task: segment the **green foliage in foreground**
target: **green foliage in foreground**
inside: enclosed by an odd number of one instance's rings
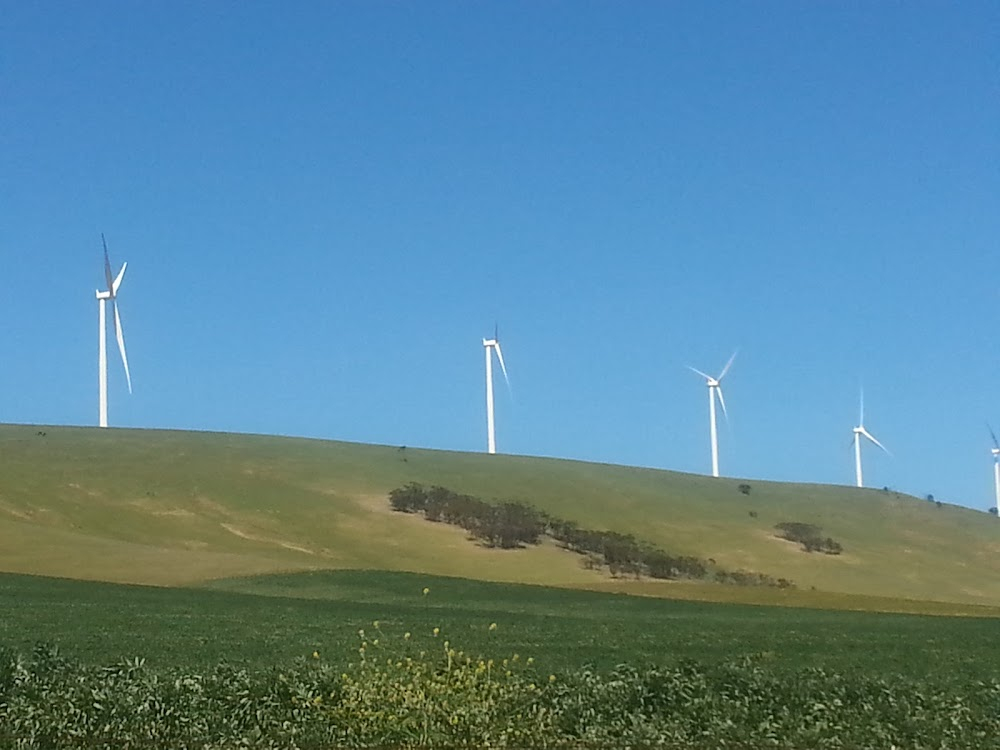
[[[345,669],[329,665],[319,656],[282,669],[250,670],[223,663],[205,672],[152,671],[139,658],[101,669],[67,662],[51,647],[39,646],[27,659],[0,648],[0,742],[22,748],[229,747],[313,748],[352,747],[541,747],[558,748],[646,746],[673,748],[947,748],[993,748],[1000,733],[1000,682],[995,680],[942,689],[932,683],[850,676],[813,668],[779,676],[769,670],[763,655],[707,667],[691,662],[645,669],[622,666],[603,672],[583,670],[547,675],[518,654],[489,658],[465,654],[443,639],[432,653],[418,651],[406,634],[389,638],[376,625],[371,633],[359,632],[356,655]]]

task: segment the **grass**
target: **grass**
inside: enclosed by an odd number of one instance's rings
[[[375,638],[374,620],[387,640],[411,631],[414,647],[437,651],[445,639],[473,654],[534,656],[540,671],[572,670],[589,663],[602,670],[621,663],[670,665],[687,658],[710,665],[752,653],[768,652],[770,667],[779,671],[815,667],[885,677],[902,676],[960,683],[993,677],[1000,663],[994,647],[996,620],[846,612],[677,601],[399,573],[364,571],[317,572],[216,582],[211,589],[169,589],[0,574],[0,592],[6,608],[0,623],[0,642],[27,652],[36,641],[56,642],[68,655],[94,665],[142,655],[152,668],[200,669],[224,660],[261,668],[290,663],[317,650],[326,660],[347,659],[357,645],[359,628]]]
[[[537,458],[458,453],[298,439],[226,434],[55,427],[0,426],[0,571],[163,586],[191,586],[222,578],[311,570],[379,569],[592,589],[612,589],[655,596],[785,604],[975,614],[975,605],[1000,605],[1000,531],[990,515],[877,490],[703,477],[673,472]],[[716,559],[726,569],[744,568],[794,580],[800,589],[787,594],[727,587],[610,580],[605,574],[582,569],[578,557],[551,544],[518,551],[487,550],[469,541],[461,530],[389,511],[386,492],[409,481],[440,485],[482,497],[518,499],[586,527],[632,533],[675,553]],[[773,536],[773,525],[784,520],[814,523],[845,547],[843,556],[811,554]],[[745,481],[752,487],[748,496],[737,489]]]

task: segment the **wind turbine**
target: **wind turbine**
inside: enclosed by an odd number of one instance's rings
[[[721,381],[728,371],[734,360],[738,349],[732,355],[718,377],[713,377],[695,368],[688,366],[690,370],[705,378],[708,389],[709,399],[710,428],[712,459],[712,477],[719,477],[717,431],[715,401],[717,397],[727,420],[728,416],[721,387]]]
[[[991,450],[994,460],[994,474],[995,492],[997,516],[1000,517],[1000,443],[997,438],[991,427],[989,429],[994,446]]]
[[[886,453],[891,455],[887,449],[864,427],[864,412],[863,389],[860,394],[860,412],[859,425],[853,428],[854,437],[853,439],[855,455],[856,469],[856,483],[858,488],[863,487],[863,481],[861,457],[861,436],[865,437],[880,448]]]
[[[488,446],[488,453],[496,454],[494,416],[494,407],[492,361],[492,350],[495,350],[503,374],[509,388],[509,380],[505,366],[499,341],[497,327],[495,327],[494,337],[490,339],[483,338],[483,345],[485,350],[486,372],[486,394],[487,416]]]
[[[104,266],[107,291],[96,291],[96,297],[99,303],[99,423],[100,427],[108,427],[107,412],[107,382],[106,301],[111,300],[113,304],[114,323],[117,341],[124,368],[130,395],[132,391],[131,382],[120,316],[117,304],[117,295],[127,266],[124,262],[116,277],[112,277],[111,265],[109,260],[106,240],[102,232],[102,241],[104,249]]]

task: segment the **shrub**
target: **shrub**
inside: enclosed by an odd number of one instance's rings
[[[819,552],[831,555],[839,555],[843,550],[842,545],[830,537],[823,537],[821,528],[812,524],[799,522],[786,522],[775,524],[776,535],[780,538],[799,543],[806,552]]]
[[[423,487],[419,484],[411,482],[403,487],[392,490],[389,495],[390,504],[393,510],[410,513],[421,512],[426,509],[427,501],[427,494]]]

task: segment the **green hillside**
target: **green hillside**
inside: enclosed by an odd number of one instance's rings
[[[118,582],[177,586],[270,573],[331,569],[395,570],[503,581],[615,590],[679,598],[908,610],[922,607],[900,600],[927,600],[972,605],[1000,605],[1000,525],[986,514],[876,490],[730,479],[559,460],[435,451],[299,439],[224,434],[0,425],[0,571]],[[549,542],[523,550],[486,549],[469,540],[461,529],[390,511],[386,493],[410,481],[441,485],[480,497],[519,500],[585,527],[631,533],[676,554],[713,558],[722,568],[751,570],[794,580],[798,590],[784,591],[674,582],[611,580],[606,572],[583,569],[580,557]],[[844,546],[841,556],[810,553],[773,535],[774,524],[784,521],[811,522]],[[748,495],[738,489],[743,480],[751,486]]]

